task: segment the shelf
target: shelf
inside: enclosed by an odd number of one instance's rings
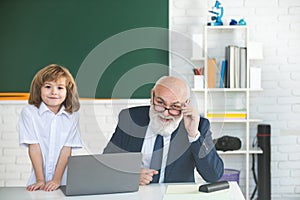
[[[249,28],[246,26],[242,26],[237,25],[233,26],[205,26],[206,29],[211,30],[228,30],[241,29],[245,29]]]
[[[263,91],[263,89],[262,88],[258,89],[246,88],[208,88],[198,89],[192,88],[191,91],[198,92],[204,92],[206,90],[209,92],[246,92],[248,90],[251,92],[256,92]]]
[[[243,51],[244,60],[243,65],[243,88],[208,88],[208,69],[210,65],[209,60],[211,58],[219,59],[218,65],[220,64],[220,60],[230,52],[224,48],[230,45],[234,45],[238,47],[250,47],[249,34],[249,30],[247,26],[241,26],[237,25],[233,26],[204,26],[203,45],[203,50],[202,54],[193,54],[193,58],[191,60],[195,62],[203,62],[205,67],[204,70],[204,75],[205,83],[203,88],[199,89],[192,88],[193,93],[199,92],[199,98],[203,99],[203,112],[206,117],[210,116],[209,121],[215,126],[223,125],[221,132],[222,136],[233,128],[237,133],[236,137],[242,137],[244,144],[240,150],[222,152],[224,151],[218,151],[219,154],[224,156],[228,155],[245,157],[245,194],[246,200],[249,200],[250,192],[250,176],[249,172],[251,155],[260,154],[264,152],[259,148],[252,148],[250,140],[251,136],[250,132],[251,126],[263,121],[260,119],[256,119],[250,118],[251,110],[251,104],[250,104],[252,92],[259,92],[264,90],[261,88],[250,88],[250,73],[251,59],[248,55],[249,51]],[[235,102],[239,108],[242,104],[246,115],[208,115],[209,108],[214,107],[218,108],[223,106],[230,108],[235,107]],[[216,79],[220,76],[221,73],[217,73]],[[218,81],[214,80],[216,84],[214,87],[218,87],[217,83]],[[209,72],[215,73],[214,68]],[[221,101],[224,99],[229,101],[227,102]],[[218,52],[214,50],[218,48]],[[227,109],[225,109],[224,114],[225,114]],[[215,66],[217,71],[217,66]],[[240,84],[235,86],[240,86]]]
[[[196,92],[204,92],[206,90],[204,89],[199,89],[191,88],[191,91]]]
[[[263,152],[263,150],[261,148],[257,147],[253,148],[250,148],[249,153],[252,154],[262,154]]]
[[[206,59],[203,57],[194,57],[190,58],[192,61],[204,61]]]
[[[245,92],[249,89],[245,88],[208,88],[207,90],[210,92]]]
[[[261,154],[264,152],[258,147],[254,147],[256,148],[250,148],[248,152],[246,151],[248,150],[243,149],[243,150],[227,151],[223,152],[225,151],[218,151],[217,150],[218,154],[223,155],[229,155],[244,154]]]
[[[207,90],[211,92],[244,92],[248,91],[248,90],[252,92],[253,91],[261,91],[264,89],[260,89],[244,88],[208,88]]]
[[[247,119],[212,119],[208,118],[211,123],[246,123],[247,121]],[[258,123],[263,121],[259,119],[258,119],[249,119],[249,122],[252,123]]]
[[[208,120],[212,123],[245,123],[248,121],[245,119],[212,119],[208,118]]]
[[[259,119],[249,119],[249,122],[252,123],[256,123],[263,122],[263,120]]]
[[[259,88],[255,89],[252,88],[251,87],[249,91],[253,92],[257,91],[260,92],[258,91],[263,91],[263,88]]]

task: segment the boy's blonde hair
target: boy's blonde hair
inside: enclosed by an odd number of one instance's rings
[[[80,106],[79,99],[79,97],[76,84],[71,74],[68,69],[59,65],[55,64],[52,64],[45,67],[39,71],[37,73],[34,77],[31,83],[30,90],[30,97],[29,95],[28,103],[34,105],[35,105],[38,109],[42,101],[41,96],[41,89],[45,82],[48,81],[56,81],[63,76],[66,80],[66,88],[67,92],[65,102],[64,100],[63,104],[65,107],[65,111],[69,113],[72,113],[79,110]]]

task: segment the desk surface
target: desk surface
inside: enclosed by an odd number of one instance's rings
[[[26,200],[52,200],[69,199],[74,200],[83,199],[92,200],[96,199],[107,200],[125,200],[123,199],[132,200],[162,200],[166,191],[168,184],[152,184],[145,186],[140,186],[139,190],[138,192],[128,193],[109,194],[101,195],[97,195],[75,196],[67,197],[63,194],[61,190],[57,190],[52,192],[39,191],[31,192],[26,191],[25,187],[0,187],[0,200],[17,200],[21,199]],[[229,182],[230,186],[229,193],[230,191],[230,196],[232,200],[243,200],[245,199],[239,187],[236,182]]]

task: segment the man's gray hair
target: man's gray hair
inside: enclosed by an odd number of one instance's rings
[[[154,87],[154,90],[157,85],[162,85],[168,88],[173,89],[175,84],[176,86],[177,84],[178,83],[182,83],[180,84],[184,87],[183,88],[181,87],[178,89],[182,89],[185,91],[183,91],[186,96],[186,100],[190,98],[190,88],[186,82],[186,81],[178,77],[172,76],[162,76],[162,77],[158,79]],[[174,91],[174,93],[178,93],[180,91]]]

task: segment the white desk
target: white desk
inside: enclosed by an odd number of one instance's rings
[[[139,190],[138,192],[128,193],[109,194],[101,195],[72,196],[67,197],[63,194],[61,190],[57,190],[52,192],[38,191],[30,192],[26,191],[25,187],[0,187],[0,199],[3,200],[21,200],[19,199],[26,200],[60,200],[62,199],[79,200],[77,199],[92,200],[98,199],[103,200],[162,200],[166,191],[168,184],[152,184],[145,186],[140,186]],[[239,187],[236,182],[229,182],[230,186],[230,195],[232,200],[245,200],[245,199]]]

